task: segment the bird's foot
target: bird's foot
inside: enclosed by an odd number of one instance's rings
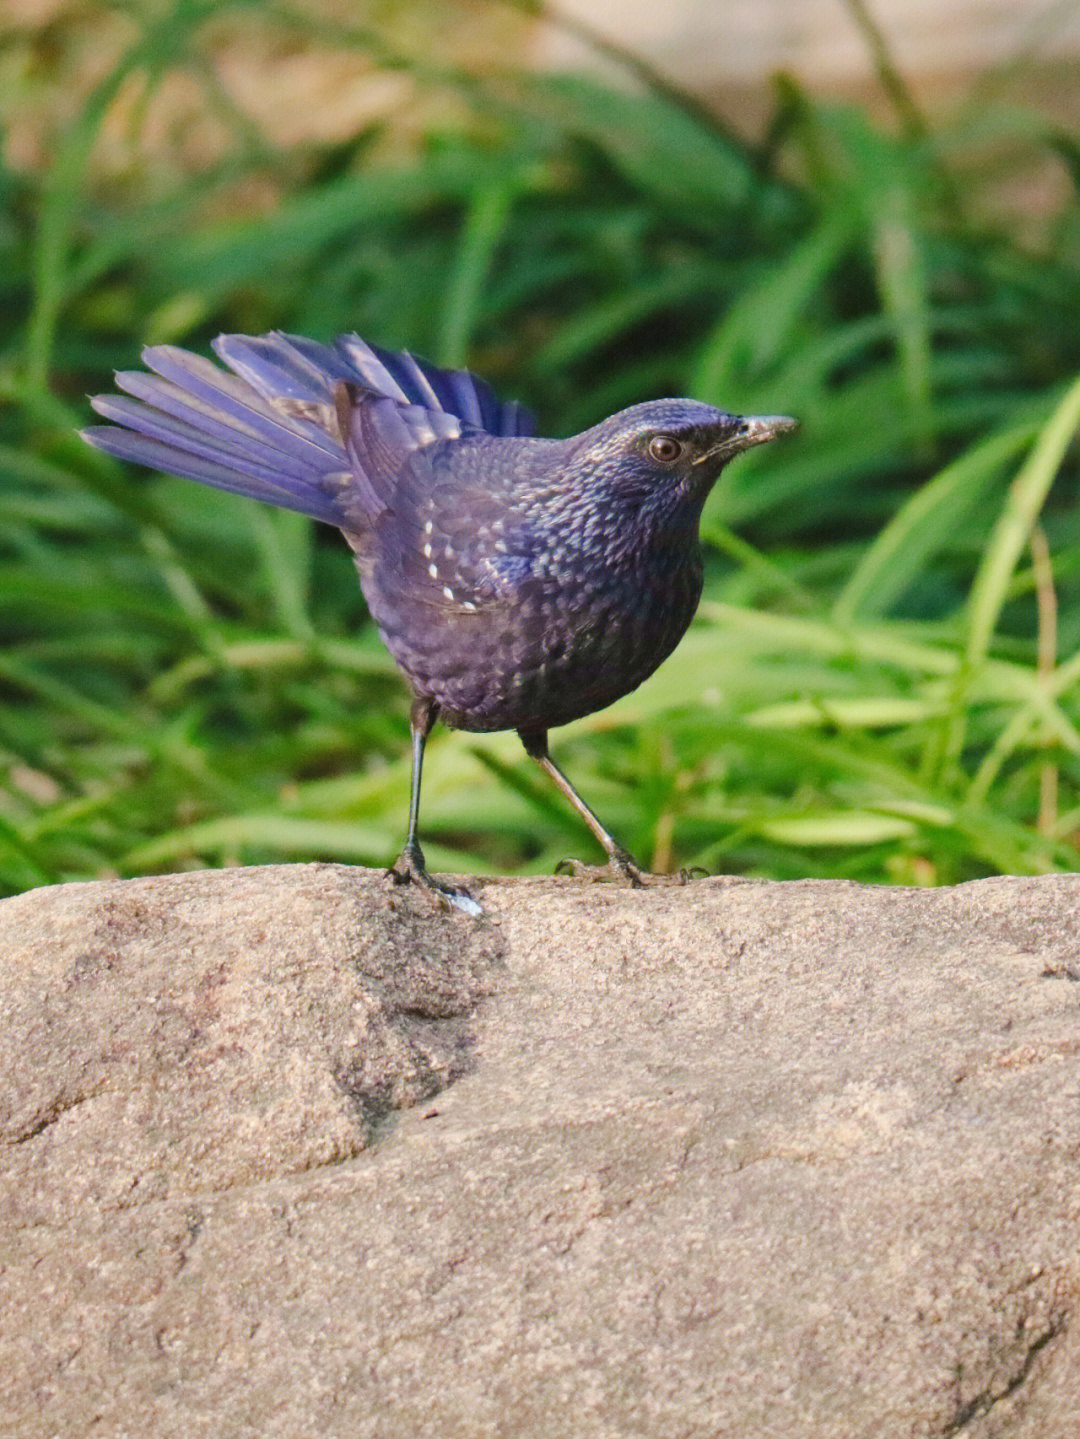
[[[574,859],[565,859],[556,864],[555,873],[595,882],[604,881],[626,882],[631,888],[639,888],[649,884],[685,884],[701,877],[707,877],[708,871],[698,866],[681,869],[674,874],[653,874],[642,869],[625,850],[618,848],[611,855],[606,865],[590,865]]]
[[[474,917],[483,913],[481,905],[466,892],[438,882],[427,871],[423,854],[419,844],[414,842],[406,845],[392,868],[386,871],[395,885],[412,884],[435,906],[446,912],[453,906]]]
[[[656,878],[640,868],[627,851],[617,847],[611,852],[607,865],[590,865],[574,859],[565,859],[556,864],[555,873],[595,882],[612,880],[626,883],[633,888],[638,888]]]
[[[682,884],[687,884],[696,880],[710,877],[710,871],[702,866],[686,866],[677,871],[674,877]]]

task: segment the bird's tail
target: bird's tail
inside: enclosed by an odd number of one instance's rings
[[[376,350],[355,336],[342,336],[331,346],[277,333],[259,337],[228,335],[216,339],[213,349],[229,370],[174,346],[154,346],[142,352],[148,371],[118,372],[115,383],[124,394],[93,397],[94,410],[111,423],[81,431],[87,442],[117,457],[301,512],[328,523],[342,526],[349,514],[379,510],[378,478],[359,471],[339,399],[343,381],[350,395],[392,402],[383,408],[402,417],[414,445],[461,433],[462,426],[499,434],[530,433],[530,417],[516,405],[499,403],[486,385],[465,372],[444,372],[411,357]]]

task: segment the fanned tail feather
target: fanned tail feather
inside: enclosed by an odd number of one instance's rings
[[[370,522],[388,504],[394,474],[379,470],[367,473],[360,455],[369,452],[355,442],[367,412],[376,433],[394,433],[397,455],[473,429],[504,436],[532,434],[531,416],[520,405],[500,402],[486,384],[464,371],[446,372],[410,356],[377,350],[354,335],[342,336],[330,347],[306,339],[276,333],[259,337],[225,335],[214,341],[214,351],[229,369],[173,346],[147,347],[142,357],[149,370],[117,373],[116,384],[123,394],[93,397],[91,406],[110,424],[81,431],[87,442],[120,458],[301,512],[327,523],[347,527]],[[348,387],[352,413],[342,419],[338,392],[343,381]]]

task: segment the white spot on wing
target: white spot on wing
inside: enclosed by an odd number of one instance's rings
[[[429,575],[433,578],[438,578],[438,572],[437,567],[434,563],[429,566]]]

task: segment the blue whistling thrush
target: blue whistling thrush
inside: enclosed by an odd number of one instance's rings
[[[688,399],[665,399],[636,405],[567,440],[533,438],[530,414],[465,371],[447,371],[344,335],[328,346],[277,332],[263,337],[221,336],[213,347],[228,369],[175,347],[155,346],[142,353],[149,370],[118,373],[119,395],[95,397],[92,407],[111,424],[82,431],[86,441],[118,457],[306,514],[340,529],[354,552],[364,595],[383,640],[412,687],[412,785],[408,840],[391,874],[474,911],[476,902],[429,877],[418,839],[418,809],[424,744],[437,716],[452,727],[475,731],[512,730],[581,815],[609,855],[608,872],[639,885],[645,877],[549,758],[548,729],[603,708],[641,684],[676,647],[696,611],[703,583],[698,531],[702,505],[724,465],[737,454],[795,427],[787,417],[739,417]],[[570,873],[592,873],[587,867],[568,862]]]

